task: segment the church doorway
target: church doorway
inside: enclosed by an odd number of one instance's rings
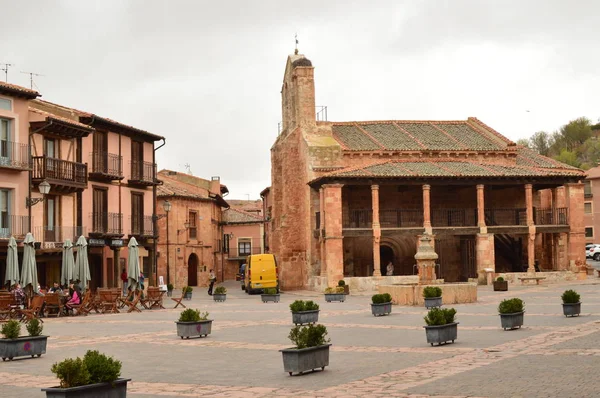
[[[394,264],[395,257],[393,249],[389,246],[385,245],[381,245],[380,248],[380,267],[381,275],[385,276],[387,273],[387,265],[391,262]],[[396,274],[396,272],[393,273]]]
[[[191,286],[197,286],[198,284],[197,271],[198,273],[198,259],[197,254],[193,253],[189,256],[188,261],[188,285]]]

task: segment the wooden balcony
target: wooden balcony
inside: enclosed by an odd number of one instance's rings
[[[31,161],[30,146],[26,144],[17,143],[9,141],[0,141],[0,168],[3,168],[19,170],[31,170]]]
[[[44,156],[32,157],[33,164],[32,181],[36,185],[46,179],[51,185],[51,192],[58,194],[67,194],[82,190],[87,187],[87,165],[82,163],[73,162]]]
[[[91,212],[90,217],[89,236],[100,237],[121,237],[123,234],[123,214],[121,213]]]
[[[91,165],[91,169],[89,173],[89,178],[98,181],[106,181],[121,180],[124,178],[122,165],[123,161],[122,156],[106,152],[101,152],[95,151],[90,153]]]
[[[0,239],[9,239],[12,235],[16,239],[23,239],[29,230],[29,216],[13,215],[9,215],[5,213],[0,216]]]
[[[157,180],[154,179],[156,168],[156,164],[150,162],[136,161],[131,161],[131,171],[130,176],[128,180],[128,184],[132,185],[143,186],[151,186],[157,184]]]

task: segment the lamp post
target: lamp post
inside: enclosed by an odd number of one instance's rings
[[[167,237],[166,241],[167,247],[167,284],[170,284],[170,259],[169,238],[169,213],[171,209],[171,203],[167,200],[165,200],[163,204],[163,208],[166,214],[166,221]]]
[[[40,198],[35,198],[27,197],[26,200],[26,206],[27,208],[31,207],[40,202],[44,200],[45,196],[49,193],[51,187],[49,183],[45,180],[40,183],[38,187],[40,192],[43,196]]]

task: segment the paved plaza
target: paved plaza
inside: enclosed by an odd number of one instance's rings
[[[123,361],[122,376],[131,379],[127,394],[137,397],[276,397],[280,396],[335,397],[594,397],[600,394],[600,380],[595,374],[600,364],[600,279],[591,277],[587,281],[539,286],[510,286],[509,292],[493,292],[489,286],[479,286],[479,303],[455,306],[460,324],[456,344],[432,347],[426,343],[423,329],[425,308],[394,306],[392,316],[374,318],[370,312],[370,295],[350,295],[345,303],[326,303],[322,295],[306,291],[283,293],[280,303],[262,303],[259,295],[247,296],[233,282],[225,284],[229,289],[226,303],[214,303],[204,288],[195,288],[192,301],[183,301],[187,306],[209,312],[213,323],[212,334],[206,338],[183,340],[177,337],[174,323],[180,312],[169,299],[166,310],[146,310],[141,313],[46,319],[44,333],[49,335],[47,354],[38,359],[20,359],[0,364],[0,398],[44,397],[39,388],[58,384],[50,371],[51,364],[68,357],[83,356],[87,349],[96,349]],[[283,371],[280,349],[291,346],[287,337],[292,324],[288,305],[296,299],[314,299],[321,306],[320,323],[327,326],[332,343],[329,367],[322,371],[291,377]],[[525,325],[521,330],[502,331],[496,309],[501,299],[520,296],[526,303]],[[582,296],[582,317],[566,319],[562,314],[560,295],[567,288],[575,288]]]

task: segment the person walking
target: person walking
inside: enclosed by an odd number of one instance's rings
[[[209,276],[209,285],[208,294],[211,295],[212,295],[214,283],[216,282],[216,276],[213,271],[214,270],[210,269]]]
[[[121,275],[120,277],[122,281],[122,295],[125,296],[127,295],[127,288],[128,276],[126,271],[124,267],[123,266]]]
[[[143,272],[140,271],[139,279],[138,280],[140,287],[139,287],[140,289],[141,299],[144,299],[144,287],[145,277],[143,273]]]

